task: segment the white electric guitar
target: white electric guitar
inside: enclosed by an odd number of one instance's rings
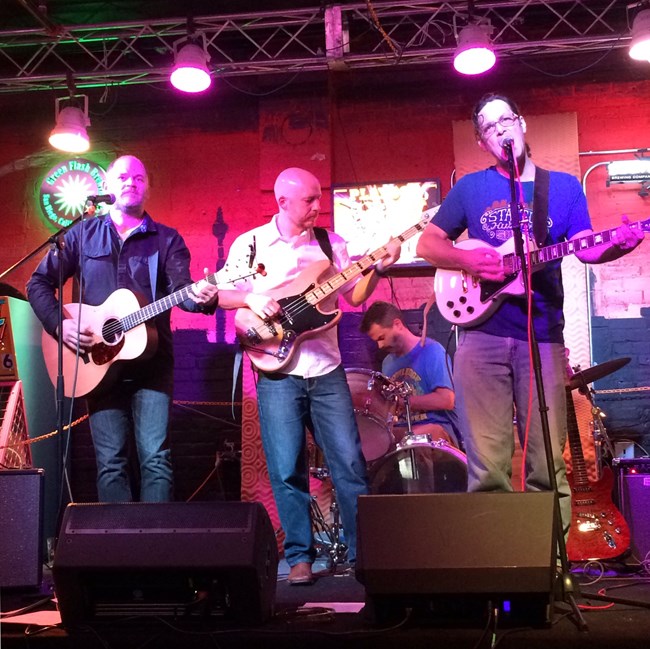
[[[494,249],[502,256],[506,277],[502,282],[488,281],[475,277],[462,270],[436,269],[434,287],[437,305],[442,316],[452,324],[464,326],[472,326],[480,324],[490,316],[507,297],[523,295],[524,287],[520,262],[514,251],[514,237]],[[613,234],[618,227],[598,233],[592,233],[586,236],[531,250],[529,258],[532,270],[537,270],[547,263],[596,246],[610,243]],[[459,248],[468,250],[487,246],[486,242],[478,239],[469,239],[456,244]],[[630,224],[630,228],[650,231],[650,219]]]

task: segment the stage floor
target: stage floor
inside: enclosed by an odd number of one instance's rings
[[[324,564],[316,564],[318,579],[312,586],[291,586],[286,583],[287,566],[280,562],[273,619],[255,627],[243,627],[224,622],[188,623],[172,619],[144,617],[95,621],[69,633],[58,625],[52,627],[1,622],[2,649],[13,647],[61,648],[76,647],[87,649],[166,647],[217,647],[221,649],[247,647],[311,648],[316,647],[431,648],[481,649],[491,647],[531,649],[541,648],[594,649],[601,648],[648,649],[650,645],[650,578],[648,574],[625,569],[600,571],[599,567],[591,567],[587,573],[574,569],[573,576],[580,592],[575,599],[587,629],[579,629],[580,618],[565,601],[555,602],[551,625],[520,626],[483,619],[456,614],[453,618],[442,619],[413,611],[379,623],[364,610],[365,589],[350,572],[328,570]],[[4,591],[1,600],[3,618],[7,612],[41,601],[35,613],[52,613],[56,607],[46,599],[51,587],[46,573],[41,591]]]

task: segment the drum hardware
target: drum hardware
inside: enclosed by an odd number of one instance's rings
[[[334,489],[332,489],[332,499],[330,507],[330,511],[332,515],[332,525],[328,524],[318,503],[315,497],[311,495],[310,506],[310,512],[314,534],[316,541],[316,548],[319,553],[327,552],[333,567],[346,561],[348,547],[342,540],[342,530],[338,505],[336,499],[336,494]]]
[[[332,524],[328,523],[315,496],[310,496],[310,514],[315,546],[318,554],[327,553],[333,566],[344,562],[347,556],[347,546],[342,540],[342,526],[340,520],[340,514],[335,491],[332,487],[330,509]],[[308,444],[308,458],[310,475],[322,482],[330,478],[330,472],[325,462],[324,456],[320,448],[313,441]]]

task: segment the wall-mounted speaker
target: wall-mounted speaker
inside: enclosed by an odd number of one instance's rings
[[[199,502],[195,503],[167,503],[71,504],[65,510],[53,564],[53,578],[63,624],[68,628],[103,618],[126,618],[150,616],[209,622],[230,620],[245,624],[258,624],[272,616],[274,608],[278,561],[277,545],[268,514],[260,503],[225,502]]]
[[[555,498],[552,492],[542,493],[459,493],[364,496],[359,498],[358,550],[356,574],[358,580],[365,585],[369,613],[376,621],[397,617],[408,607],[432,618],[471,617],[481,618],[488,611],[501,613],[500,624],[525,618],[527,623],[545,625],[551,621],[556,572]]]
[[[42,553],[43,489],[44,472],[40,469],[28,469],[26,470],[0,470],[0,587],[40,587],[42,576]]]

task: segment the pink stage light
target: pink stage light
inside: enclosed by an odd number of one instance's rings
[[[170,77],[171,82],[174,87],[184,92],[195,93],[202,92],[210,87],[212,80],[207,65],[207,55],[204,49],[193,43],[187,43],[177,52],[176,61]]]
[[[486,27],[476,24],[469,24],[461,30],[458,40],[458,46],[454,58],[454,68],[459,72],[466,75],[475,75],[484,73],[491,69],[496,63],[496,56],[490,43],[486,31]]]

